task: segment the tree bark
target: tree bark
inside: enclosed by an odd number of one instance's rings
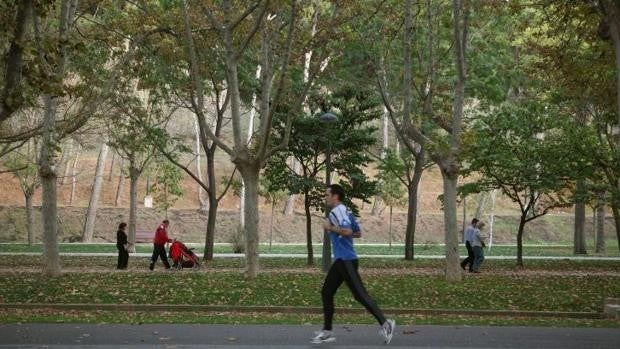
[[[424,170],[425,154],[424,149],[421,149],[419,153],[415,155],[415,164],[413,177],[408,187],[408,201],[407,222],[405,236],[405,260],[413,260],[415,255],[414,254],[415,234],[416,230],[419,205],[419,186]]]
[[[596,238],[596,245],[595,249],[596,253],[605,253],[605,221],[606,217],[604,197],[604,193],[599,193],[597,199],[597,204],[595,209],[596,215],[596,232],[595,230]]]
[[[216,194],[215,161],[215,147],[213,146],[212,150],[207,152],[207,177],[209,189],[208,196],[208,200],[209,204],[208,213],[207,230],[205,240],[205,247],[204,256],[205,260],[213,260],[214,239],[217,215],[217,211],[219,204]]]
[[[574,243],[573,250],[574,254],[586,254],[585,224],[586,214],[586,205],[584,201],[583,196],[585,192],[585,184],[584,180],[577,180],[576,197],[576,201],[574,209]]]
[[[458,281],[462,280],[462,275],[459,263],[459,253],[458,248],[459,244],[457,218],[457,207],[456,203],[457,195],[457,176],[442,169],[443,185],[443,202],[445,234],[445,244],[446,266],[445,274],[447,281]]]
[[[57,106],[57,98],[52,96],[46,95],[44,98],[45,110],[43,124],[41,151],[39,162],[39,173],[42,189],[42,210],[41,208],[43,227],[44,255],[43,256],[43,274],[49,276],[55,276],[60,275],[61,271],[57,239],[57,177],[55,159],[55,152],[57,140],[55,138],[55,126]]]
[[[205,237],[205,245],[204,252],[203,256],[205,260],[209,261],[213,260],[214,248],[214,239],[216,224],[217,215],[217,211],[219,204],[218,200],[213,200],[212,197],[209,197],[209,204],[207,222],[207,229]]]
[[[384,106],[382,121],[382,144],[381,159],[385,159],[389,145],[389,117],[388,112],[386,107]],[[372,206],[371,215],[376,216],[380,213],[381,205],[381,197],[377,194],[374,199],[373,208]]]
[[[243,177],[246,189],[245,198],[245,225],[244,230],[245,234],[246,254],[246,267],[245,274],[248,279],[254,279],[258,276],[259,268],[259,257],[258,253],[259,235],[259,178],[260,170],[259,166],[240,166],[239,169]]]
[[[614,219],[617,239],[619,251],[620,249],[620,206],[616,203],[612,203],[612,211]]]
[[[108,151],[109,147],[104,139],[101,145],[95,172],[95,177],[93,182],[89,204],[85,220],[84,227],[82,234],[82,242],[88,243],[92,242],[96,218],[98,204],[103,184],[103,174]]]
[[[488,194],[487,192],[482,192],[484,193],[480,193],[479,196],[477,205],[474,218],[476,218],[480,219],[484,205],[485,205]]]
[[[112,157],[110,165],[110,168],[108,176],[108,181],[112,181],[113,176],[114,172],[114,166],[116,162],[116,153],[114,150],[112,153]]]
[[[81,153],[81,146],[78,142],[75,152],[75,154],[74,159],[71,168],[71,190],[69,202],[69,206],[73,206],[76,195],[77,175],[76,168],[77,170],[77,164],[78,164]]]
[[[124,158],[120,156],[119,167],[119,174],[120,172],[115,199],[115,206],[117,207],[121,205],[122,201],[122,197],[124,190],[125,177],[124,168]]]
[[[69,174],[70,169],[69,165],[71,154],[73,141],[71,141],[64,147],[63,147],[60,161],[59,162],[59,167],[63,170],[58,173],[62,173],[62,177],[60,179],[60,183],[64,186],[67,182],[67,178]]]
[[[523,237],[524,229],[526,222],[528,212],[525,212],[521,214],[520,221],[517,234],[517,266],[522,267],[524,266],[523,259]]]
[[[136,169],[131,160],[130,161],[129,171],[130,183],[130,204],[128,237],[128,241],[130,245],[129,252],[135,252],[136,233],[137,217],[138,195],[138,182],[140,174],[140,171]]]
[[[314,260],[312,240],[312,224],[311,209],[311,205],[309,195],[307,191],[304,194],[304,206],[306,221],[306,236],[307,258],[307,265],[310,266],[314,265]]]
[[[34,229],[34,217],[33,200],[32,193],[24,193],[26,207],[27,225],[27,232],[28,244],[32,246],[35,242]]]
[[[282,211],[284,215],[288,215],[289,216],[293,214],[294,212],[295,207],[296,195],[294,194],[289,194],[286,199],[283,211]],[[293,162],[293,170],[295,173],[299,173],[300,169],[300,163],[293,157],[291,161]]]

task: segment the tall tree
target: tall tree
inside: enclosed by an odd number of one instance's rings
[[[307,265],[314,265],[314,254],[312,240],[312,211],[324,209],[324,200],[325,180],[321,176],[325,170],[327,157],[325,156],[329,151],[332,163],[331,169],[339,175],[342,185],[350,189],[347,196],[367,201],[375,192],[375,183],[369,180],[364,173],[363,167],[369,164],[371,159],[366,152],[376,141],[374,135],[376,128],[367,125],[379,117],[379,101],[372,91],[361,90],[356,86],[345,84],[334,89],[330,97],[310,96],[310,114],[300,116],[293,120],[288,150],[279,154],[270,161],[265,172],[269,182],[275,187],[287,191],[291,194],[303,194],[306,226]],[[317,120],[323,108],[330,110],[340,110],[341,114],[337,122],[326,125]],[[284,136],[284,121],[275,125],[279,138]],[[297,171],[288,159],[291,156],[300,165],[301,171]],[[281,110],[282,114],[286,114],[288,110]],[[277,137],[274,142],[281,142]]]
[[[90,198],[82,234],[82,242],[92,242],[98,205],[103,183],[103,174],[107,157],[109,146],[108,148],[107,140],[104,139],[101,144],[96,166],[95,171],[95,175],[92,186]]]

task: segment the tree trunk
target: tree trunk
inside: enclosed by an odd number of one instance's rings
[[[596,228],[595,232],[596,238],[596,245],[595,249],[596,253],[605,253],[605,218],[606,213],[605,211],[604,194],[599,193],[598,195],[596,209],[595,208],[596,216]]]
[[[207,177],[209,190],[208,195],[208,215],[207,228],[205,240],[204,260],[213,260],[214,240],[215,230],[216,226],[217,212],[219,205],[216,193],[215,161],[215,147],[213,150],[209,150],[206,154],[207,158]]]
[[[117,207],[121,205],[122,201],[122,196],[124,191],[125,175],[124,170],[123,172],[124,166],[124,159],[121,157],[119,165],[119,169],[120,173],[115,199],[115,206]]]
[[[389,145],[389,116],[388,112],[387,107],[383,106],[382,129],[382,144],[381,159],[385,159]],[[371,212],[371,216],[376,216],[380,213],[381,205],[381,197],[376,194]]]
[[[314,265],[314,261],[312,239],[312,223],[311,210],[311,206],[309,194],[306,190],[304,193],[304,205],[306,221],[306,234],[307,256],[307,265],[310,266]]]
[[[71,140],[67,145],[65,149],[63,149],[62,155],[60,163],[63,170],[62,172],[63,174],[60,182],[63,185],[67,184],[68,179],[71,167],[69,165],[70,160],[74,146],[73,147],[74,140]]]
[[[484,205],[485,205],[488,194],[487,192],[482,192],[484,193],[480,193],[479,196],[477,205],[474,218],[476,218],[480,219],[481,215],[482,217],[482,212]]]
[[[201,148],[200,133],[199,122],[198,120],[199,116],[195,115],[194,123],[195,137],[196,166],[196,173],[200,181],[204,182],[202,173],[201,156]],[[199,202],[201,209],[205,209],[208,201],[204,199],[204,190],[200,183],[197,183],[198,197]],[[216,107],[219,108],[219,106]]]
[[[108,176],[108,181],[112,181],[113,176],[114,172],[114,166],[116,162],[116,153],[114,150],[112,153],[112,159],[110,164],[110,168]]]
[[[442,168],[443,186],[443,202],[444,218],[445,232],[446,278],[447,281],[462,281],[462,275],[459,263],[459,248],[456,199],[457,201],[457,176],[447,171]]]
[[[71,175],[72,179],[71,180],[71,190],[69,202],[69,206],[73,206],[76,194],[77,176],[76,168],[79,161],[80,156],[81,152],[81,146],[78,142],[75,152],[75,155],[74,160],[72,164]]]
[[[388,230],[389,238],[389,248],[391,251],[393,238],[392,235],[392,230],[393,212],[393,207],[391,204],[389,207],[389,226]]]
[[[217,200],[212,200],[209,197],[209,203],[207,223],[207,229],[205,238],[204,259],[208,261],[213,260],[214,248],[214,238],[216,225],[217,213],[218,206],[219,204]]]
[[[43,259],[43,274],[50,276],[59,276],[61,271],[57,239],[57,178],[55,158],[55,150],[57,147],[55,136],[55,128],[57,105],[58,102],[56,97],[48,95],[44,97],[45,111],[44,116],[40,158],[39,159],[39,176],[41,181],[42,191],[42,207],[41,211],[42,215],[43,229],[44,252]]]
[[[134,166],[130,160],[129,174],[130,180],[130,207],[129,218],[128,241],[130,245],[130,249],[129,252],[135,252],[136,233],[137,217],[138,195],[138,182],[140,173]]]
[[[289,194],[286,199],[283,211],[284,216],[285,215],[292,215],[294,212],[295,207],[296,195],[294,194]],[[301,164],[293,157],[292,159],[293,163],[293,170],[296,174],[299,173]]]
[[[246,267],[245,274],[247,279],[254,279],[258,276],[259,270],[259,256],[258,252],[259,236],[259,178],[260,170],[259,166],[248,166],[246,165],[239,168],[244,180],[246,190],[245,197],[245,228],[244,226],[246,250],[245,248],[246,260]]]
[[[586,254],[585,224],[586,216],[586,205],[584,201],[583,196],[585,193],[585,183],[582,179],[577,181],[576,196],[576,201],[574,211],[574,243],[573,250],[574,254]]]
[[[270,253],[272,249],[273,237],[273,225],[274,221],[275,205],[275,199],[274,201],[272,197],[271,204],[270,222],[269,227],[269,251]]]
[[[425,154],[424,149],[421,149],[419,153],[415,155],[415,161],[414,174],[412,180],[409,184],[408,189],[408,201],[407,222],[405,236],[405,260],[414,260],[414,254],[415,234],[416,230],[419,204],[419,185],[423,174],[424,168]]]
[[[25,199],[26,210],[27,222],[27,234],[28,244],[32,246],[35,242],[34,229],[34,220],[33,197],[32,193],[24,193]]]
[[[103,182],[103,174],[108,151],[109,148],[105,140],[104,140],[101,146],[97,162],[94,181],[93,182],[89,204],[85,220],[84,227],[82,234],[82,242],[88,243],[92,242],[96,218],[98,204]]]
[[[614,219],[617,239],[619,251],[620,249],[620,206],[616,203],[612,203],[612,211]]]
[[[521,216],[517,234],[517,265],[518,267],[522,267],[524,266],[523,259],[523,237],[524,229],[528,212],[524,212]]]

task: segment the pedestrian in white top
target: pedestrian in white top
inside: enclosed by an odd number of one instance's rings
[[[470,225],[467,226],[464,232],[464,241],[466,249],[467,249],[468,257],[463,260],[460,265],[463,270],[466,270],[466,267],[468,267],[469,272],[473,272],[474,254],[471,243],[474,237],[474,233],[476,229],[476,226],[479,221],[477,218],[473,218]]]
[[[476,227],[473,236],[471,243],[474,254],[473,271],[475,273],[479,273],[480,266],[484,260],[484,248],[486,247],[485,242],[485,236],[480,232],[485,226],[484,222],[479,222]]]

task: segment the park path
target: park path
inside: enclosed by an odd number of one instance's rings
[[[309,339],[318,327],[305,325],[230,325],[160,324],[138,325],[108,324],[0,324],[0,348],[81,348],[178,348],[216,348],[220,349],[237,348],[255,349],[263,348],[387,348],[378,334],[378,326],[359,325],[335,326],[336,343],[318,346],[309,344]],[[423,326],[399,326],[389,348],[433,348],[504,348],[579,349],[585,348],[616,349],[620,340],[620,329],[515,327]]]
[[[110,267],[100,266],[75,266],[65,265],[62,267],[63,273],[130,273],[135,274],[162,273],[190,273],[213,274],[221,272],[228,272],[239,273],[243,272],[243,268],[234,268],[202,267],[197,269],[171,270],[166,270],[159,264],[153,272],[147,269],[147,264],[142,265],[135,265],[126,270],[116,270],[112,264]],[[480,277],[486,275],[510,276],[519,277],[534,277],[557,276],[573,277],[590,276],[620,277],[620,270],[553,270],[531,269],[488,269],[479,274],[464,273],[466,277]],[[444,276],[443,269],[439,268],[422,267],[402,268],[365,268],[362,266],[359,272],[364,276],[370,277],[378,275]],[[261,273],[320,274],[320,270],[316,268],[262,268]],[[18,267],[0,266],[0,274],[11,274],[32,273],[37,274],[41,272],[40,266],[22,266]]]

